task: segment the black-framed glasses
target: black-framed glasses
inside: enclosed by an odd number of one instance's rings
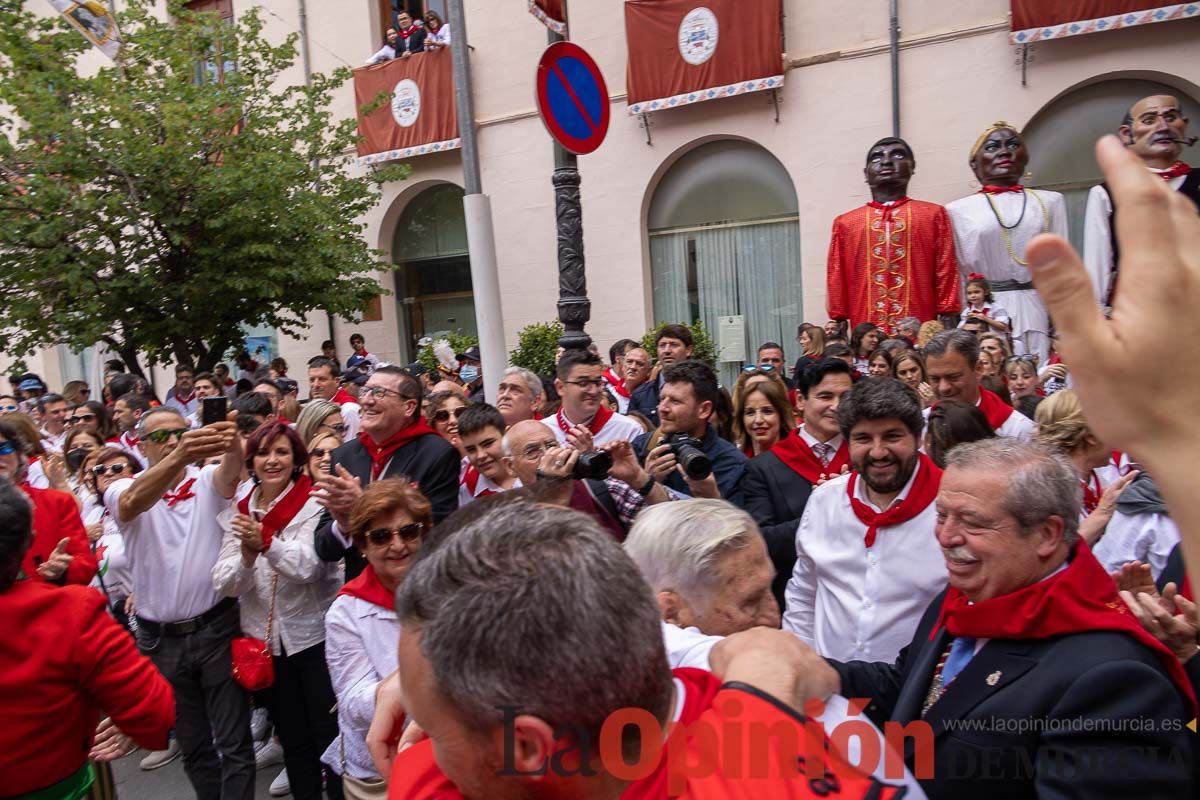
[[[408,400],[413,399],[396,390],[391,389],[381,386],[363,386],[360,392],[360,396],[370,396],[378,400],[390,395],[394,395],[402,400]]]
[[[400,536],[401,542],[407,544],[418,540],[425,531],[424,525],[417,523],[411,523],[394,529],[386,528],[374,529],[366,532],[365,537],[372,545],[383,546],[389,545],[396,536]]]
[[[18,451],[13,442],[5,441],[0,443],[0,456],[7,455],[11,455]]]
[[[563,381],[564,384],[576,386],[584,390],[591,388],[602,389],[606,382],[601,378],[595,379],[572,380]]]
[[[131,469],[127,464],[118,462],[116,463],[95,465],[91,470],[92,474],[97,477],[101,477],[107,472],[113,475],[119,475],[127,469]]]
[[[97,415],[88,413],[90,414],[75,415],[66,420],[66,425],[73,425],[84,422],[89,423],[93,422],[97,419]]]
[[[155,444],[163,444],[173,437],[177,440],[190,430],[189,428],[179,428],[177,429],[161,429],[144,434],[141,438],[149,441]]]
[[[467,406],[461,406],[452,410],[443,408],[435,412],[434,417],[435,422],[445,422],[449,420],[452,415],[457,420],[465,410]]]

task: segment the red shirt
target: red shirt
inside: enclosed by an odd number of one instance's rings
[[[815,790],[802,773],[783,774],[782,764],[794,765],[805,748],[805,718],[770,696],[743,685],[723,686],[716,676],[699,669],[681,668],[673,671],[677,687],[682,686],[682,705],[675,728],[669,737],[657,766],[647,777],[629,784],[621,796],[625,800],[647,800],[671,797],[695,798],[752,798],[758,800],[825,797],[831,794],[820,780]],[[389,800],[462,800],[463,795],[441,772],[435,760],[431,741],[427,739],[399,754],[393,763],[388,792]],[[903,787],[880,784],[870,776],[840,768],[828,762],[825,770],[837,771],[838,798],[900,798],[904,793]],[[674,747],[685,748],[685,756],[675,755],[676,762],[690,766],[707,762],[714,753],[718,761],[706,770],[689,769],[692,775],[675,775],[675,781],[684,791],[670,795],[667,751]],[[786,752],[780,735],[768,736],[764,744],[755,740],[756,750],[751,752],[750,733],[754,730],[774,730],[774,725],[794,729],[800,752]],[[713,736],[687,735],[687,726],[704,725]],[[749,776],[763,764],[766,774]],[[710,746],[703,746],[699,739],[707,739]]]
[[[27,486],[23,489],[32,501],[34,513],[32,522],[34,539],[22,562],[22,568],[26,576],[38,580],[42,580],[36,569],[38,564],[47,561],[61,539],[65,538],[69,540],[67,551],[73,558],[64,576],[65,583],[87,585],[97,573],[97,562],[91,551],[89,541],[74,497],[68,493],[49,489],[39,489]]]
[[[104,596],[95,589],[77,586],[57,587],[40,581],[20,580],[0,596],[0,707],[4,722],[0,727],[0,788],[5,796],[20,795],[60,782],[82,766],[103,713],[112,718],[119,728],[147,750],[161,750],[167,747],[167,734],[175,721],[173,689],[148,659],[138,654],[131,636],[106,613]]]

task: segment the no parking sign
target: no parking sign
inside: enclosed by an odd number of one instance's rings
[[[538,110],[549,134],[568,151],[577,154],[591,153],[599,147],[606,136],[610,119],[610,103],[604,78],[594,60],[580,47],[570,42],[562,41],[549,45],[537,65],[536,90]]]

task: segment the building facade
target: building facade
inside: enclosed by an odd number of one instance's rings
[[[898,92],[893,96],[889,3],[879,0],[782,0],[785,83],[776,91],[759,91],[636,116],[628,114],[625,92],[628,51],[622,2],[570,0],[570,38],[597,59],[609,87],[612,123],[602,148],[579,159],[592,337],[604,348],[618,337],[638,337],[656,322],[699,318],[714,329],[720,317],[742,316],[748,358],[761,340],[781,340],[793,358],[797,323],[824,320],[826,255],[832,218],[870,199],[862,172],[867,147],[893,131],[893,103],[898,104],[900,131],[917,156],[910,196],[943,204],[977,190],[967,153],[979,131],[1000,119],[1024,129],[1032,158],[1026,185],[1064,191],[1069,201],[1073,240],[1081,236],[1085,190],[1101,179],[1091,150],[1096,137],[1115,130],[1129,104],[1143,95],[1169,92],[1179,97],[1189,117],[1200,125],[1200,17],[1015,45],[1010,42],[1010,3],[1005,0],[898,0]],[[557,285],[552,142],[534,108],[534,69],[547,41],[547,30],[517,1],[465,0],[483,189],[492,201],[506,350],[514,347],[521,327],[556,317]],[[254,331],[298,369],[331,333],[344,356],[352,330],[365,334],[369,349],[387,361],[409,361],[418,338],[451,330],[474,331],[474,303],[498,301],[473,296],[463,214],[461,150],[412,157],[409,179],[385,186],[366,222],[366,237],[391,266],[377,278],[390,293],[359,322],[313,316],[308,338],[292,341],[269,331]],[[394,6],[446,12],[444,0],[256,0],[274,37],[296,32],[304,15],[314,71],[362,63],[378,47]],[[29,364],[53,385],[83,369],[78,358],[49,351]],[[347,85],[337,99],[339,115],[355,115],[353,88]],[[220,0],[235,15],[251,5],[251,0]]]

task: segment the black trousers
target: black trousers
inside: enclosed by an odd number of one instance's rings
[[[301,651],[274,657],[274,685],[255,696],[265,701],[284,752],[284,760],[292,795],[295,800],[320,800],[323,771],[327,796],[332,800],[342,800],[343,795],[340,777],[320,762],[321,756],[337,735],[338,729],[334,706],[336,702],[326,664],[324,641]]]
[[[139,628],[137,639],[139,650],[151,660],[174,688],[176,708],[176,734],[184,759],[184,768],[199,800],[253,800],[255,791],[255,761],[250,726],[249,694],[232,679],[230,643],[240,632],[239,609],[233,604],[223,615],[193,633],[176,637],[150,635],[144,627]]]

